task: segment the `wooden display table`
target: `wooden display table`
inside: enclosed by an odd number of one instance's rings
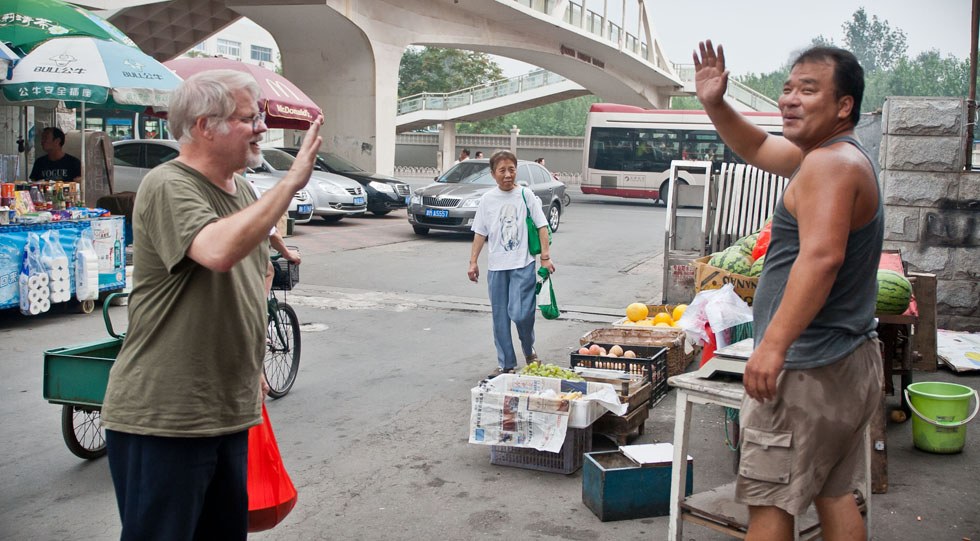
[[[681,541],[684,521],[701,525],[743,539],[747,528],[747,506],[733,502],[734,489],[728,485],[718,489],[684,498],[687,487],[687,456],[689,452],[690,420],[693,404],[718,405],[740,410],[744,390],[741,381],[706,380],[689,373],[668,378],[668,384],[677,388],[670,503],[669,540]],[[820,536],[819,524],[811,507],[807,514],[796,519],[795,539],[814,539]],[[870,456],[871,450],[869,437],[866,445],[863,496],[871,494]],[[869,496],[865,496],[858,502],[866,518],[866,530],[870,539]]]

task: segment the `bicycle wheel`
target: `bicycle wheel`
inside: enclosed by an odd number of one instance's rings
[[[71,452],[81,458],[90,460],[104,456],[106,452],[106,445],[103,426],[102,428],[100,410],[72,405],[64,405],[62,415],[62,429],[64,441]]]
[[[267,382],[270,388],[269,396],[273,398],[281,398],[287,394],[295,382],[299,367],[301,347],[300,330],[299,320],[294,310],[289,304],[279,303],[274,314],[270,319],[268,326],[267,350],[263,367]]]

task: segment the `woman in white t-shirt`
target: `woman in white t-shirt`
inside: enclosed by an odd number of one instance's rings
[[[511,333],[511,321],[516,325],[523,352],[528,363],[537,359],[534,348],[535,288],[536,277],[534,257],[529,254],[525,219],[529,210],[541,242],[540,264],[553,273],[555,268],[550,256],[547,223],[540,201],[531,190],[516,185],[517,157],[509,151],[498,151],[490,157],[491,173],[498,187],[489,191],[481,198],[472,227],[474,234],[468,273],[469,280],[477,283],[479,276],[478,258],[484,246],[488,244],[488,288],[492,311],[494,341],[497,350],[498,368],[494,374],[513,372],[517,364]]]

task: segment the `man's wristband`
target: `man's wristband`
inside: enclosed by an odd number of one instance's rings
[[[542,256],[541,255],[540,260],[549,260],[551,259],[550,256]]]

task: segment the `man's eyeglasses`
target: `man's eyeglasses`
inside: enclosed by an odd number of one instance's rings
[[[248,116],[235,116],[229,117],[247,123],[251,123],[252,128],[253,132],[257,130],[260,123],[264,123],[266,116],[264,112],[259,112],[254,115]]]

